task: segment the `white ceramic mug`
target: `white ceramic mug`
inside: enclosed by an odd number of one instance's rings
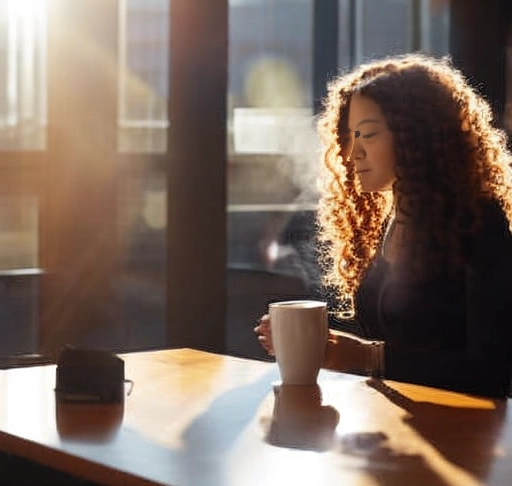
[[[324,359],[328,333],[327,307],[325,302],[310,300],[296,300],[271,303],[269,309],[273,348],[283,384],[288,385],[311,385],[316,383],[318,374]]]

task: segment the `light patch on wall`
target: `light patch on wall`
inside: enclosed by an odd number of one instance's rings
[[[162,229],[166,226],[167,216],[167,208],[166,203],[167,199],[166,195],[166,191],[161,190],[157,191],[153,190],[149,190],[144,193],[144,204],[142,213],[145,224],[152,229],[159,230],[157,229]]]

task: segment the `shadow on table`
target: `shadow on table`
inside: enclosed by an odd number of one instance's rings
[[[181,484],[188,486],[205,486],[231,484],[230,479],[226,477],[226,467],[227,453],[253,419],[262,401],[272,388],[272,382],[276,380],[279,375],[275,367],[255,381],[228,391],[215,399],[205,411],[192,422],[182,435],[183,445],[182,455],[180,459],[183,477]]]
[[[485,481],[496,458],[495,449],[506,416],[506,401],[482,399],[480,406],[462,406],[413,400],[378,380],[369,379],[367,384],[381,393],[393,403],[408,412],[403,421],[413,429],[448,462],[479,481]],[[413,484],[417,486],[450,486],[454,483],[445,479],[430,466],[421,455],[399,453],[388,446],[388,436],[381,432],[374,433],[350,434],[341,438],[341,449],[343,453],[367,457],[370,461],[369,471],[381,486],[394,486],[400,477],[400,484]]]

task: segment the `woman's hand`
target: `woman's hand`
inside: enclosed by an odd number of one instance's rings
[[[274,356],[274,352],[272,342],[271,330],[270,323],[270,317],[267,313],[258,320],[258,324],[254,329],[254,331],[258,336],[259,341],[262,346],[270,356]]]

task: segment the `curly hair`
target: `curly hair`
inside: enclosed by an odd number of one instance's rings
[[[361,65],[350,73],[340,76],[329,83],[324,109],[318,120],[318,129],[322,145],[321,170],[319,181],[321,196],[317,214],[320,260],[324,270],[324,283],[335,295],[338,301],[352,300],[364,273],[382,242],[385,227],[394,205],[412,222],[412,237],[407,243],[405,264],[417,277],[440,270],[459,268],[465,262],[464,242],[480,223],[480,200],[485,196],[499,202],[510,224],[512,220],[512,180],[510,171],[511,155],[507,150],[505,133],[493,125],[492,112],[487,102],[470,87],[461,73],[452,66],[448,58],[439,59],[420,54],[408,54]],[[394,137],[396,179],[392,192],[370,193],[362,191],[350,157],[351,141],[348,125],[348,113],[351,96],[356,93],[368,97],[378,104]]]

